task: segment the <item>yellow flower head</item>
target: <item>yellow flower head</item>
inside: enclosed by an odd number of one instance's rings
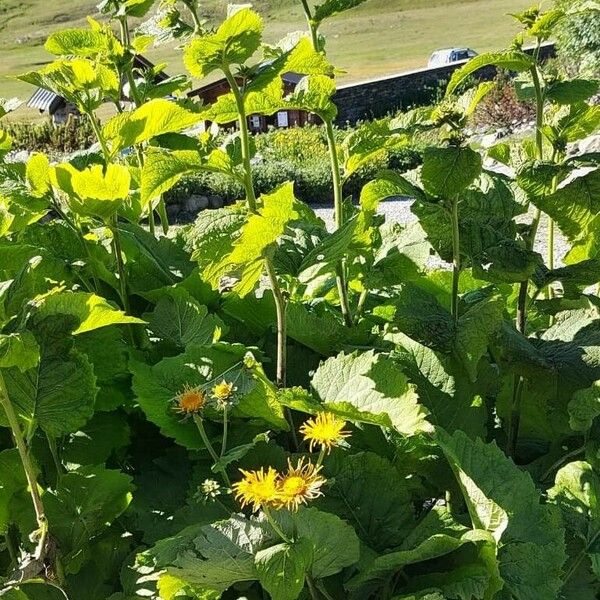
[[[311,453],[315,446],[323,448],[329,452],[333,447],[338,446],[340,441],[349,436],[350,432],[344,430],[346,423],[345,421],[328,412],[319,412],[314,419],[307,420],[300,428],[300,431],[303,435],[305,441],[309,441],[309,446]]]
[[[277,504],[278,508],[284,507],[292,511],[296,511],[300,505],[316,498],[322,494],[321,487],[326,480],[318,474],[322,467],[317,467],[309,462],[305,464],[302,458],[294,468],[289,460],[288,463],[288,471],[279,477],[278,482],[278,495]]]
[[[193,387],[186,384],[180,392],[173,399],[176,405],[175,410],[186,416],[201,412],[205,406],[207,401],[205,392],[199,387]]]
[[[212,395],[216,400],[220,402],[224,402],[230,399],[233,394],[236,390],[235,386],[230,382],[223,380],[222,382],[214,386],[212,390]]]
[[[237,482],[232,486],[236,500],[240,500],[242,507],[249,505],[253,505],[253,511],[257,511],[263,506],[271,506],[275,505],[278,497],[278,491],[277,484],[278,472],[270,466],[265,473],[264,467],[257,471],[248,471],[240,470],[244,477],[241,481]]]

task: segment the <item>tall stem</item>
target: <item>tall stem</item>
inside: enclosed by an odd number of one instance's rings
[[[249,133],[247,125],[247,117],[245,109],[243,96],[235,78],[227,65],[223,65],[223,71],[228,82],[235,99],[238,112],[238,121],[241,135],[242,155],[244,170],[244,186],[249,209],[253,214],[257,211],[250,157]],[[275,303],[277,324],[277,386],[282,387],[286,386],[287,349],[286,301],[278,281],[271,259],[267,257],[265,261],[265,267],[270,283]]]
[[[452,211],[451,215],[452,227],[453,251],[453,272],[452,287],[451,310],[455,326],[458,326],[459,314],[459,288],[461,267],[460,252],[460,234],[459,227],[458,198],[452,199]]]
[[[206,433],[203,422],[202,418],[198,415],[194,415],[193,419],[195,423],[200,434],[200,436],[215,465],[219,462],[219,457],[216,452]],[[219,470],[224,481],[227,486],[231,488],[231,483],[224,467],[223,469]]]
[[[6,414],[9,426],[11,430],[27,480],[30,494],[36,517],[39,533],[39,538],[34,557],[38,560],[42,560],[45,556],[48,531],[48,523],[43,503],[39,493],[35,470],[31,460],[29,454],[18,419],[8,393],[2,373],[0,371],[0,402]]]
[[[313,19],[311,10],[307,0],[301,0],[309,29],[311,36],[313,46],[316,51],[320,50],[319,46],[318,33],[318,26]]]
[[[122,255],[122,251],[118,229],[118,223],[117,216],[115,215],[111,218],[110,228],[112,235],[113,250],[117,266],[117,271],[119,279],[119,285],[122,304],[127,314],[131,314],[130,305],[127,289],[127,285],[126,274]]]
[[[283,541],[288,544],[291,544],[291,540],[288,537],[283,531],[272,515],[269,508],[267,506],[263,506],[262,509],[268,522]]]
[[[224,408],[223,413],[223,432],[221,450],[220,457],[222,458],[226,452],[228,437],[228,413],[227,408]]]

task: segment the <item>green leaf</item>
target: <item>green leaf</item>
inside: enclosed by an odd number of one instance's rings
[[[124,312],[113,307],[103,298],[95,294],[84,292],[59,291],[50,294],[45,297],[36,313],[36,319],[42,319],[54,315],[67,315],[75,318],[77,325],[72,334],[77,335],[95,330],[104,327],[119,324],[145,324],[145,321],[135,317],[127,316]]]
[[[283,521],[283,527],[291,536],[295,530],[297,538],[308,548],[308,543],[312,548],[312,560],[309,566],[308,573],[316,580],[331,576],[356,563],[359,558],[359,541],[353,528],[337,516],[329,513],[323,512],[313,507],[301,507],[298,512],[289,514],[288,518],[280,513],[276,513]],[[305,549],[305,556],[309,555]]]
[[[482,169],[482,160],[480,154],[466,147],[456,147],[438,148],[432,147],[426,149],[423,156],[423,164],[421,177],[425,191],[432,195],[448,199],[452,199],[456,197],[479,177]]]
[[[0,334],[0,368],[18,367],[22,372],[34,368],[38,363],[40,359],[40,354],[39,347],[35,338],[29,331],[22,333]]]
[[[173,187],[184,175],[194,172],[201,166],[201,159],[198,152],[187,150],[176,150],[174,151],[158,151],[148,152],[142,170],[141,203],[145,206]]]
[[[456,336],[456,348],[470,377],[471,381],[476,381],[479,361],[487,353],[489,344],[492,337],[499,330],[502,320],[504,308],[504,303],[501,297],[495,296],[477,303],[460,316]]]
[[[566,570],[569,577],[575,576],[582,579],[591,575],[596,594],[600,588],[600,480],[595,469],[587,462],[580,461],[570,463],[559,470],[556,476],[555,485],[548,492],[549,501],[558,506],[561,511],[568,534],[572,542],[570,546],[573,556]],[[574,571],[579,567],[580,572]]]
[[[11,501],[15,495],[27,491],[28,482],[17,449],[0,451],[0,533],[4,534],[9,524],[14,521],[11,512]]]
[[[241,65],[257,51],[261,42],[263,27],[262,17],[249,8],[243,8],[234,13],[220,25],[216,32],[195,38],[186,48],[184,54],[184,62],[189,72],[195,77],[200,79],[205,77],[215,70],[235,64]]]
[[[47,52],[59,56],[93,58],[100,54],[104,54],[111,53],[118,56],[123,54],[124,51],[122,46],[112,34],[108,34],[106,30],[98,30],[71,28],[52,33],[48,38],[44,46]]]
[[[495,445],[468,438],[464,433],[457,431],[451,437],[439,429],[437,439],[459,482],[474,527],[491,532],[498,545],[499,569],[507,591],[517,600],[536,600],[541,597],[556,598],[562,585],[561,578],[562,568],[565,558],[563,529],[556,521],[555,514],[540,502],[540,496],[530,476],[521,470]]]
[[[466,80],[474,73],[480,69],[489,65],[493,65],[503,69],[519,72],[528,70],[534,66],[534,60],[530,55],[518,50],[508,50],[508,51],[484,53],[475,57],[462,67],[454,72],[448,85],[446,92],[447,96],[451,94]]]
[[[319,507],[336,514],[353,525],[362,541],[372,548],[378,551],[399,545],[414,525],[414,512],[408,487],[406,482],[388,460],[370,452],[363,452],[351,455],[340,454],[328,459],[325,464],[325,474],[329,483],[326,496],[319,501]]]
[[[70,208],[79,215],[97,217],[106,221],[115,214],[129,194],[131,178],[127,168],[120,165],[110,164],[105,168],[101,165],[93,165],[82,171],[77,170],[72,164],[65,163],[56,166],[52,172],[53,185],[67,194]]]
[[[550,84],[546,91],[546,96],[553,101],[561,105],[572,104],[583,102],[596,94],[600,87],[600,82],[596,80],[580,79],[575,79],[566,81],[557,81]]]
[[[366,0],[326,0],[321,4],[315,6],[313,18],[316,23],[319,23],[326,19],[339,13],[361,5]]]
[[[304,587],[305,573],[312,560],[312,544],[306,539],[301,538],[292,544],[282,543],[257,552],[255,556],[255,564],[259,580],[264,589],[269,593],[274,600],[296,600]]]
[[[18,416],[31,426],[37,425],[48,434],[55,437],[76,431],[92,416],[97,389],[93,369],[86,357],[72,348],[73,343],[67,332],[71,325],[64,316],[46,318],[38,326],[37,339],[41,349],[41,359],[38,365],[22,373],[18,368],[7,369],[4,373],[7,389]],[[4,415],[0,415],[0,422],[5,424]]]
[[[569,423],[571,428],[575,431],[588,431],[592,426],[593,420],[600,415],[600,381],[596,381],[588,388],[576,392],[573,396],[568,405],[568,411],[570,416]]]
[[[419,431],[427,431],[430,427],[426,420],[427,411],[418,404],[416,390],[388,356],[371,351],[360,354],[356,353],[348,354],[342,353],[322,363],[312,379],[312,386],[325,408],[349,420],[370,423],[392,427],[404,435],[412,435]]]
[[[258,580],[258,575],[253,557],[272,539],[264,525],[254,519],[249,520],[242,515],[233,515],[228,520],[201,527],[192,526],[173,538],[162,540],[138,558],[145,564],[152,564],[156,570],[166,568],[169,574],[189,584],[199,586],[203,589],[223,592],[235,583]]]
[[[88,466],[62,475],[56,489],[44,495],[44,504],[50,526],[50,532],[60,545],[65,566],[68,573],[77,573],[85,560],[93,558],[91,542],[127,509],[132,497],[131,477],[119,471],[111,470],[96,466]]]
[[[217,316],[208,314],[208,308],[198,303],[184,288],[171,288],[164,297],[159,300],[148,320],[149,329],[155,334],[183,349],[190,345],[210,345],[220,334],[225,327],[222,321]]]
[[[436,505],[425,516],[419,524],[394,551],[377,556],[366,564],[347,584],[347,588],[353,592],[359,592],[366,596],[385,584],[401,569],[409,565],[434,559],[450,554],[465,544],[477,542],[483,532],[479,530],[471,530],[455,521],[447,508]]]
[[[165,99],[153,99],[132,111],[119,114],[110,119],[103,127],[103,135],[110,144],[113,155],[126,148],[137,145],[163,134],[182,131],[195,125],[202,119],[201,114],[181,104]]]
[[[237,275],[239,281],[233,288],[240,296],[244,296],[253,290],[262,273],[264,259],[275,243],[284,232],[288,224],[299,216],[298,203],[294,197],[293,184],[289,182],[282,185],[272,193],[261,196],[261,206],[256,214],[252,214],[248,219],[239,236],[234,242],[231,252],[221,258],[205,276],[216,288],[223,276]]]

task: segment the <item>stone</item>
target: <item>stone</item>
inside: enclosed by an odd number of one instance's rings
[[[185,201],[184,206],[185,211],[194,213],[204,209],[208,208],[209,204],[209,199],[205,196],[196,195],[192,195]]]
[[[214,209],[218,209],[223,208],[224,204],[224,199],[219,196],[212,195],[209,198],[210,207]]]

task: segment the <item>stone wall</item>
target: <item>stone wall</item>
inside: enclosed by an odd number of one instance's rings
[[[417,105],[424,105],[433,102],[440,87],[449,81],[452,73],[467,62],[466,60],[440,67],[421,69],[367,81],[339,86],[334,98],[338,111],[337,123],[342,126],[348,124],[354,124],[358,121],[382,117],[391,112]],[[484,67],[474,75],[481,80],[492,80],[496,74],[496,67]],[[553,42],[542,45],[541,54],[542,58],[549,58],[555,56],[555,46]],[[534,49],[526,49],[527,53],[532,53]]]

